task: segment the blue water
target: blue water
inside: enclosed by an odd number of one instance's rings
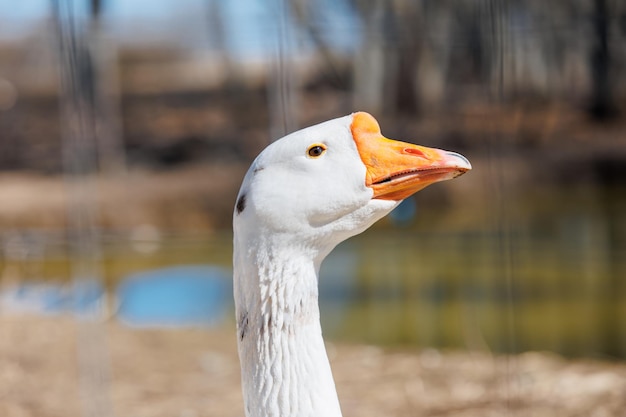
[[[107,316],[111,313],[124,324],[134,327],[205,327],[223,323],[233,311],[232,283],[232,270],[209,265],[182,265],[144,271],[123,277],[110,295],[98,280],[87,280],[71,285],[54,284],[39,282],[23,282],[16,286],[0,292],[0,308],[3,312],[54,315],[71,313],[80,316]],[[330,255],[321,269],[320,296],[325,316],[333,319],[325,321],[330,332],[339,325],[354,291],[357,259],[350,245],[343,245]],[[112,309],[107,314],[107,306]]]
[[[93,279],[86,279],[75,284],[67,285],[36,282],[21,282],[15,286],[4,290],[0,292],[0,308],[3,312],[18,313],[31,313],[51,315],[69,312],[74,312],[79,315],[88,315],[100,312],[103,307],[105,291],[101,283]]]
[[[112,302],[108,303],[109,295],[99,281],[90,279],[72,285],[54,284],[38,282],[24,282],[0,292],[0,308],[4,313],[56,315],[72,313],[80,317],[85,316],[107,317],[107,305],[112,306],[112,312],[122,323],[135,327],[182,327],[197,326],[204,327],[218,324],[224,320],[232,309],[232,273],[227,269],[206,265],[187,265],[150,270],[124,277],[111,296]]]
[[[165,268],[143,272],[126,277],[116,289],[116,298],[119,302],[117,317],[123,322],[129,325],[143,327],[176,326],[209,326],[222,322],[232,305],[232,272],[217,267],[201,265],[166,267]]]

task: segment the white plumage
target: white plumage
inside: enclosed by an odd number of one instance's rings
[[[392,210],[404,198],[434,182],[452,178],[472,168],[462,155],[383,138],[375,118],[362,112],[322,123],[291,134],[271,144],[253,162],[243,181],[234,211],[234,292],[238,330],[238,342],[246,416],[251,417],[331,417],[342,416],[321,331],[318,303],[318,273],[321,262],[338,243],[363,231]]]

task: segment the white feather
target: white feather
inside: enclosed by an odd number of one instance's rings
[[[250,417],[338,417],[341,412],[322,336],[318,304],[318,271],[323,258],[340,242],[363,231],[394,208],[399,202],[371,198],[374,192],[364,184],[366,168],[361,160],[350,130],[352,115],[323,123],[286,136],[267,147],[254,161],[244,179],[238,198],[240,203],[234,214],[234,293],[238,327],[238,342],[246,415]],[[319,158],[312,158],[307,155],[307,148],[317,143],[323,144],[327,150]]]

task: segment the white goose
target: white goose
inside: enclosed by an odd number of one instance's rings
[[[243,181],[234,212],[234,292],[245,411],[247,417],[336,417],[342,415],[322,336],[318,303],[318,272],[322,261],[338,243],[363,231],[392,210],[400,201],[432,183],[453,178],[471,169],[470,161],[458,154],[387,139],[382,136],[377,121],[367,113],[359,112],[298,131],[272,143],[253,162]]]

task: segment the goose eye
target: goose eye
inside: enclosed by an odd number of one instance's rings
[[[317,158],[321,156],[326,150],[326,146],[322,144],[313,144],[308,148],[307,153],[309,157],[313,158]]]

